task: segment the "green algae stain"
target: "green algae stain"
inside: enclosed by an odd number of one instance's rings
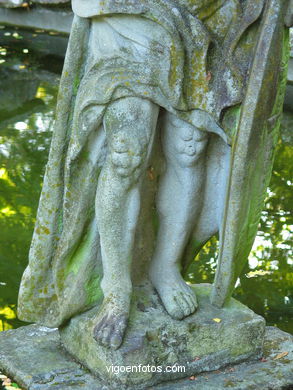
[[[80,244],[76,250],[70,257],[67,262],[66,268],[64,274],[64,278],[68,277],[68,275],[72,272],[75,276],[82,272],[82,267],[84,263],[88,258],[92,249],[93,242],[96,238],[94,229],[90,229],[85,235],[83,240]],[[100,286],[102,275],[102,270],[94,272],[90,279],[85,284],[84,288],[86,292],[86,305],[91,305],[96,302],[101,300],[103,297],[103,293]]]
[[[77,95],[78,90],[80,83],[80,79],[77,75],[74,80],[73,87],[73,94],[76,95]]]
[[[234,139],[237,131],[240,119],[241,111],[241,105],[239,104],[228,109],[225,113],[222,121],[223,129],[224,127],[226,133],[229,137],[230,139]]]
[[[40,235],[43,234],[49,235],[50,234],[50,230],[45,226],[41,226],[43,225],[40,226],[36,228],[36,233]]]
[[[66,266],[65,273],[66,276],[72,272],[76,275],[77,275],[80,269],[80,268],[85,260],[91,249],[90,247],[91,245],[91,239],[90,235],[86,235],[81,243],[77,249],[70,257],[67,262]]]
[[[102,275],[100,274],[94,274],[94,276],[86,283],[85,288],[87,298],[86,300],[86,304],[88,305],[92,305],[92,304],[103,300],[103,293],[101,287],[101,283]]]
[[[169,80],[170,86],[174,87],[179,79],[180,79],[180,68],[179,66],[185,53],[182,52],[177,50],[177,49],[173,42],[170,49],[171,64],[171,68],[169,76]]]
[[[204,3],[204,4],[199,11],[198,15],[197,15],[200,20],[203,20],[208,18],[215,14],[223,4],[225,2],[222,0],[216,0],[212,1],[209,1]],[[187,2],[191,4],[189,5],[194,5],[191,3],[194,3],[194,0],[190,0]]]

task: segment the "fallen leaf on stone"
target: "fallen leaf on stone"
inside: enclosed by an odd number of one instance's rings
[[[275,358],[273,359],[275,360],[280,359],[288,355],[288,352],[282,352],[278,354],[277,354]]]
[[[231,367],[227,369],[227,372],[234,372],[235,370],[235,368]]]
[[[196,357],[191,361],[196,361],[200,360],[200,357]]]
[[[208,71],[206,78],[207,81],[210,81],[212,77],[212,75],[210,71]]]
[[[197,380],[197,377],[193,376],[189,377],[190,380]]]
[[[224,386],[227,387],[235,387],[235,386],[234,382],[229,379],[226,379],[225,382]]]
[[[148,176],[151,181],[155,180],[154,179],[154,168],[152,167],[150,168],[149,168],[147,172],[148,172]]]
[[[222,320],[219,318],[213,318],[213,321],[217,323],[220,323]]]

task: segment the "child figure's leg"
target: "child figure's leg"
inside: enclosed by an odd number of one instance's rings
[[[205,153],[208,139],[208,135],[170,114],[166,114],[162,137],[163,137],[163,148],[167,164],[166,171],[160,182],[157,203],[159,215],[159,229],[156,247],[150,270],[150,277],[153,284],[159,294],[166,309],[171,316],[177,319],[181,319],[193,313],[197,307],[196,299],[192,291],[182,278],[180,271],[180,264],[181,258],[202,204],[205,176]]]

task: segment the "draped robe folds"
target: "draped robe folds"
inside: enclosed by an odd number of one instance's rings
[[[103,115],[110,101],[129,96],[136,96],[149,99],[164,109],[202,130],[216,134],[229,144],[233,141],[233,127],[225,127],[223,119],[229,108],[241,104],[245,91],[245,84],[254,46],[253,35],[263,8],[264,0],[167,0],[104,0],[73,0],[74,19],[60,85],[56,113],[56,121],[29,256],[29,264],[24,273],[19,293],[18,314],[20,319],[31,322],[37,322],[50,327],[57,327],[73,316],[101,302],[103,295],[99,284],[103,274],[99,242],[99,234],[95,220],[94,206],[98,179],[107,151],[106,139],[103,127]],[[111,53],[96,42],[103,39],[103,35],[119,43]],[[138,31],[131,30],[141,22],[142,29]],[[165,35],[160,41],[160,33]]]

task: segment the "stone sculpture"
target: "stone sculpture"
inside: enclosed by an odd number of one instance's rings
[[[229,297],[253,243],[270,174],[282,106],[286,69],[288,36],[283,22],[289,3],[279,0],[139,0],[73,0],[74,20],[60,87],[54,133],[31,247],[29,264],[23,276],[19,299],[19,318],[58,328],[70,318],[93,307],[101,305],[94,321],[93,335],[100,345],[117,349],[121,345],[128,321],[133,283],[140,284],[149,277],[169,315],[179,321],[197,311],[197,301],[193,291],[184,281],[180,272],[211,237],[220,232],[220,257],[211,301],[220,308]]]

